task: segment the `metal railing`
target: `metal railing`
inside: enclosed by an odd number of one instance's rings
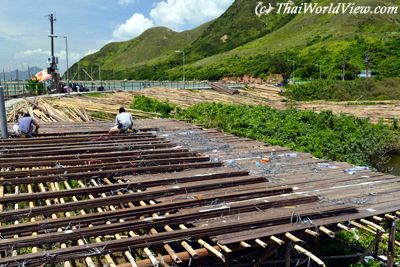
[[[80,88],[86,88],[80,91],[98,91],[98,87],[103,87],[105,91],[140,91],[147,88],[153,88],[155,87],[177,89],[196,90],[202,90],[211,89],[211,87],[207,81],[188,81],[184,83],[181,81],[131,81],[111,80],[106,81],[74,81],[73,84],[79,84]],[[20,96],[37,95],[45,93],[60,93],[60,91],[51,92],[33,89],[27,90],[27,81],[7,81],[5,82],[0,80],[0,84],[4,89],[4,94],[6,98],[16,97]],[[243,83],[233,83],[231,84],[227,84],[228,87],[235,88],[242,88],[246,85]]]

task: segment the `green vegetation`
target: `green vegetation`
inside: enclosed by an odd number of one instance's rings
[[[295,16],[291,15],[280,15],[276,14],[272,16],[260,18],[254,15],[255,6],[255,2],[246,0],[236,0],[226,11],[226,12],[208,26],[199,38],[194,41],[187,49],[188,53],[188,62],[190,62],[227,51],[228,51],[261,37],[283,26]],[[269,1],[273,4],[280,1]],[[296,0],[296,3],[305,2]]]
[[[278,110],[263,106],[230,105],[210,103],[202,103],[184,110],[180,110],[178,117],[203,124],[207,127],[215,127],[239,136],[243,136],[267,142],[271,144],[289,147],[297,151],[308,152],[319,158],[325,158],[338,161],[344,161],[358,165],[373,164],[382,160],[382,156],[399,146],[397,132],[389,127],[382,124],[372,125],[368,120],[345,115],[335,116],[329,110],[318,113],[310,111],[299,111],[294,109]]]
[[[264,106],[218,104],[214,103],[201,103],[186,109],[181,109],[167,103],[143,96],[136,96],[131,108],[161,113],[163,117],[173,116],[179,119],[188,120],[195,123],[200,123],[210,128],[217,128],[239,136],[247,137],[266,142],[272,145],[286,146],[298,151],[311,153],[316,157],[329,159],[337,161],[343,161],[359,165],[373,165],[384,161],[387,153],[399,148],[399,134],[398,130],[383,124],[371,124],[368,120],[346,115],[335,115],[330,111],[325,111],[318,113],[311,111],[301,111],[293,109],[279,110]]]
[[[355,228],[351,231],[341,231],[336,234],[336,240],[328,237],[323,237],[319,240],[319,244],[317,248],[317,255],[321,256],[342,255],[350,255],[355,254],[360,252],[353,247],[360,248],[366,250],[373,241],[375,236],[369,232],[361,230]],[[362,267],[378,267],[383,265],[379,261],[375,260],[371,260],[366,263],[365,262],[359,263],[353,263],[358,261],[360,257],[356,257],[352,259],[335,260],[331,262],[329,259],[323,261],[329,266],[339,266]],[[382,254],[387,254],[387,245],[383,244],[385,243],[381,243],[379,249]],[[345,245],[347,244],[352,246]]]
[[[130,108],[135,109],[137,109],[149,112],[153,112],[161,114],[162,117],[166,118],[171,116],[171,112],[175,109],[175,107],[168,103],[158,101],[158,100],[144,96],[135,96],[133,102],[130,106]]]
[[[293,85],[289,85],[284,95],[290,99],[298,101],[326,100],[335,101],[347,101],[370,100],[389,100],[400,99],[400,78],[388,78],[383,80],[365,79],[359,79],[351,81],[321,80],[316,80],[309,83]]]
[[[26,86],[25,84],[25,88],[29,93],[33,94],[37,94],[39,95],[44,93],[45,92],[45,88],[44,84],[40,82],[35,77],[30,80],[28,80]]]
[[[108,95],[105,93],[96,92],[93,92],[85,94],[85,96],[89,97],[98,98],[106,98]]]
[[[175,53],[175,50],[181,50],[198,38],[209,24],[207,23],[189,31],[177,32],[164,27],[151,28],[135,39],[123,42],[116,42],[108,44],[99,51],[83,58],[79,63],[80,72],[78,76],[88,78],[83,69],[90,73],[93,67],[93,78],[98,80],[98,65],[101,65],[102,73],[103,78],[108,78],[113,79],[114,77],[123,79],[132,77],[133,70],[138,69],[153,69],[148,63],[153,61],[157,64],[161,66],[165,64],[169,67],[181,65],[181,56]],[[78,69],[78,64],[74,64],[71,68],[71,73],[77,73]]]
[[[101,111],[91,111],[93,112],[89,112],[89,113],[92,118],[103,120],[113,120],[114,118],[114,116],[108,113]]]

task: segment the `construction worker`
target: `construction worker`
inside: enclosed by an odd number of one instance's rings
[[[115,123],[117,125],[110,129],[109,134],[114,134],[127,133],[128,131],[133,129],[133,118],[131,114],[126,112],[125,108],[121,107],[119,110],[119,114],[116,116]]]
[[[16,135],[22,137],[31,137],[35,134],[38,134],[38,129],[39,131],[40,126],[37,120],[31,117],[29,113],[25,113],[18,121],[18,125],[14,125],[13,129]]]

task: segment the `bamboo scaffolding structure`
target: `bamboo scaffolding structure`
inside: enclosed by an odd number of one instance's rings
[[[19,187],[17,184],[14,188],[14,194],[17,195],[19,194]],[[13,257],[18,255],[18,251],[13,249],[11,253],[12,258]],[[17,204],[16,202],[14,205],[14,210],[18,210],[19,206],[18,202]],[[15,225],[20,223],[19,222],[18,219],[14,221],[14,223]],[[13,237],[14,239],[18,239],[19,236],[18,235],[14,235]]]
[[[150,250],[149,248],[144,248],[144,250],[143,250],[146,255],[150,260],[152,262],[153,266],[158,266],[159,264],[156,258]],[[132,266],[135,267],[136,265],[135,259],[134,258],[130,253],[129,251],[125,251],[125,254],[128,255],[127,257],[129,260]],[[133,231],[129,231],[129,233],[128,234],[132,237],[139,236],[138,234]],[[108,178],[103,178],[103,180],[105,183],[110,185],[113,184]],[[131,202],[129,202],[127,203],[130,208],[134,208],[136,206]],[[125,183],[121,180],[118,180],[118,183],[123,184]],[[125,220],[123,219],[119,219],[119,222],[125,222]],[[121,192],[116,193],[119,195],[123,195],[123,193]],[[132,189],[128,191],[131,193],[133,193]],[[115,208],[111,208],[112,206],[109,207],[113,210],[115,210]]]
[[[217,250],[209,244],[202,239],[198,239],[197,241],[200,245],[208,250],[213,254],[219,258],[224,262],[225,262],[225,257],[221,252]],[[195,252],[193,248],[191,246],[187,246],[186,244],[182,245],[192,256],[192,253]],[[169,225],[165,225],[164,228],[165,229],[170,232],[174,231]],[[188,229],[184,224],[180,224],[179,227],[180,229],[184,230]],[[157,204],[153,201],[150,201],[151,206]],[[141,204],[147,205],[142,200]],[[181,244],[184,242],[186,242],[187,241],[183,241]]]
[[[133,267],[137,266],[136,263],[136,262],[134,257],[129,250],[124,251],[124,253],[125,256],[131,264],[132,266]],[[94,179],[91,179],[91,183],[96,187],[100,186],[99,185]],[[116,233],[114,236],[117,240],[121,240],[122,238],[120,234]],[[116,209],[113,205],[109,205],[108,208],[113,211],[117,210]],[[101,193],[102,198],[103,197],[107,197],[105,193]],[[119,222],[126,222],[122,219],[119,219]],[[109,221],[107,221],[106,224],[113,224]],[[104,210],[102,208],[100,212],[104,212]],[[108,179],[106,180],[111,183]],[[107,179],[103,179],[104,181]],[[121,193],[121,194],[123,193],[119,192],[117,193]]]
[[[176,264],[179,264],[183,262],[177,255],[175,251],[173,249],[169,244],[165,244],[163,247],[167,252]],[[150,233],[154,234],[158,234],[158,232],[155,228],[151,228],[150,231]],[[147,206],[147,205],[144,201],[140,201],[140,205],[143,206]],[[158,218],[159,216],[155,213],[153,213],[152,216],[154,218]],[[151,206],[157,204],[153,201],[150,201]],[[169,215],[167,214],[166,214],[167,216]]]
[[[85,259],[84,259],[88,267],[96,267],[96,265],[94,263],[92,258],[88,256],[89,257],[85,257]],[[78,239],[78,244],[79,246],[83,246],[85,245],[85,241],[82,239]],[[68,181],[64,181],[64,185],[69,191],[71,188],[71,186],[70,186]],[[76,196],[72,196],[72,200],[75,202],[77,202],[79,201]],[[79,211],[81,215],[86,215],[86,212],[82,209]],[[72,230],[76,230],[76,227],[74,226],[73,225]],[[70,213],[66,214],[66,216],[69,217],[70,215]]]
[[[41,183],[39,183],[39,190],[42,192],[46,192],[46,190],[43,184]],[[64,267],[70,267],[72,266],[70,261],[65,261],[63,264]],[[47,206],[52,205],[50,201],[51,200],[46,199],[45,202]],[[32,193],[32,189],[31,185],[28,185],[28,192],[31,193]],[[52,219],[56,219],[58,218],[56,214],[53,214],[51,215]],[[65,248],[67,247],[65,243],[61,243],[61,248]],[[59,191],[55,185],[53,185],[54,190],[51,191]],[[34,206],[32,201],[28,204],[30,204],[30,208]],[[64,230],[60,228],[56,230],[59,232],[61,232]],[[37,248],[33,247],[35,248],[32,248],[32,251],[34,254],[33,250],[35,249],[37,253]],[[32,217],[31,219],[34,223],[35,219],[36,218]],[[59,202],[63,202],[65,200],[61,198]],[[31,235],[37,235],[37,233],[35,232]],[[64,214],[68,217],[70,215],[68,214]],[[57,199],[56,197],[55,201]]]

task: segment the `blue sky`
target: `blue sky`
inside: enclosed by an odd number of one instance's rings
[[[55,34],[68,36],[70,66],[85,55],[96,51],[106,44],[112,41],[124,41],[135,37],[147,29],[154,26],[166,26],[178,31],[190,29],[219,16],[232,4],[234,0],[34,0],[0,0],[0,62],[0,72],[4,67],[6,71],[17,68],[26,69],[28,65],[33,66],[46,67],[46,62],[50,52],[50,41],[48,37],[50,33],[50,24],[46,14],[56,13]],[[59,67],[61,71],[65,70],[65,40],[60,38],[55,40],[55,50],[60,59]]]

